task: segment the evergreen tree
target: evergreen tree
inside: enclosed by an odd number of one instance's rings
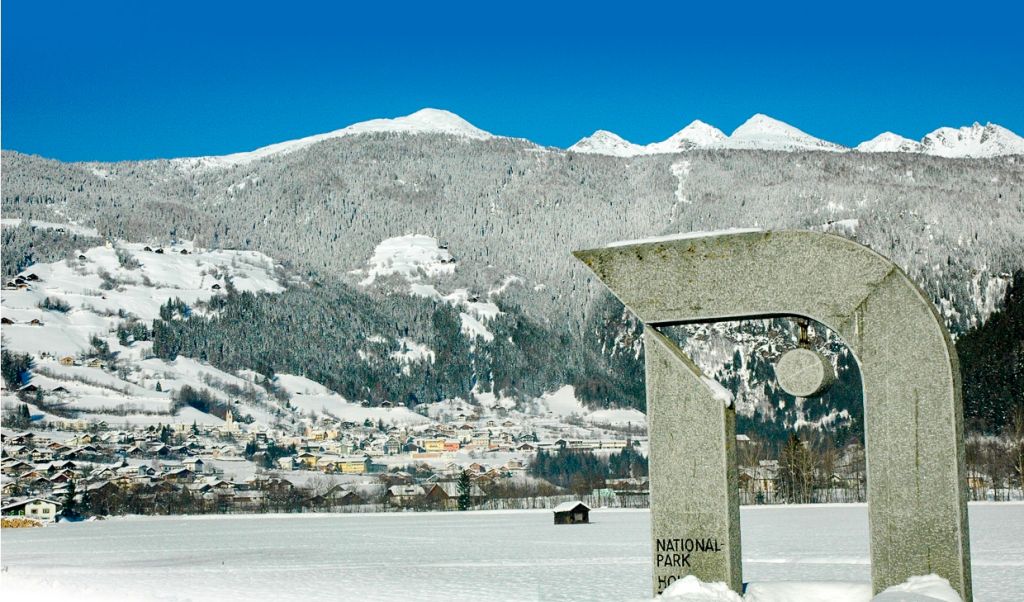
[[[458,482],[458,510],[463,511],[468,510],[472,505],[472,499],[471,495],[472,489],[472,483],[468,471],[464,469],[461,473]]]
[[[78,518],[79,516],[76,497],[76,483],[74,479],[68,480],[67,496],[62,509],[62,515],[66,518]]]
[[[961,337],[956,345],[959,358],[963,385],[965,422],[970,430],[994,434],[1002,433],[1010,422],[1014,407],[1024,406],[1024,270],[1016,273],[1007,291],[1003,308],[992,314],[984,324]]]
[[[27,382],[31,376],[30,372],[34,363],[31,356],[27,354],[17,354],[4,349],[0,353],[0,371],[9,390],[17,390]]]

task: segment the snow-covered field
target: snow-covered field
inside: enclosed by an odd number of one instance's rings
[[[134,518],[52,526],[42,529],[4,530],[0,579],[5,599],[55,599],[71,596],[77,600],[141,599],[146,600],[324,600],[649,600],[649,515],[646,511],[600,510],[592,513],[592,525],[554,526],[548,511],[339,515],[294,515]],[[742,509],[745,581],[758,583],[784,581],[869,581],[867,514],[865,505],[755,507]],[[1024,590],[1024,504],[971,504],[970,513],[975,599],[980,602],[1018,600]]]

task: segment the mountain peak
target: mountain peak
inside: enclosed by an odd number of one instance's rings
[[[728,141],[727,147],[769,150],[826,150],[835,151],[844,150],[842,146],[812,136],[795,127],[761,113],[757,113],[734,130]]]
[[[871,139],[858,144],[854,149],[859,152],[922,152],[922,147],[921,143],[915,141],[891,132],[884,132]]]
[[[630,142],[610,131],[599,129],[589,136],[582,139],[573,144],[568,150],[579,153],[607,155],[621,157],[627,157],[647,154],[645,147]]]
[[[385,132],[429,133],[438,133],[454,135],[477,139],[485,139],[494,138],[493,134],[477,128],[461,117],[447,110],[428,108],[423,108],[409,115],[390,119],[376,119],[357,123],[330,134],[347,135],[362,133]]]
[[[474,126],[459,116],[449,111],[431,108],[423,108],[409,115],[393,118],[381,118],[356,123],[340,129],[325,133],[273,144],[250,151],[218,156],[196,157],[173,160],[178,164],[188,167],[231,167],[245,164],[271,156],[291,153],[325,140],[361,134],[388,132],[416,134],[444,134],[479,140],[494,138],[494,135]]]
[[[973,125],[959,128],[945,127],[939,128],[925,136],[921,142],[925,153],[942,157],[957,158],[973,158],[1020,154],[1024,154],[1024,138],[1001,126],[989,123],[983,126],[976,121]]]
[[[710,148],[720,146],[727,140],[727,136],[720,130],[700,120],[695,120],[664,141],[648,145],[649,152],[679,152],[699,148]]]

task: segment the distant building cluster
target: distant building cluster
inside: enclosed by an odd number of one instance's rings
[[[539,451],[620,451],[633,443],[619,438],[560,438],[543,440],[511,420],[481,418],[474,414],[459,414],[454,421],[411,426],[357,423],[324,416],[307,423],[301,434],[235,422],[230,412],[222,425],[177,424],[150,426],[115,425],[71,418],[51,420],[52,431],[2,431],[3,514],[52,521],[62,515],[80,517],[127,513],[246,512],[275,511],[291,512],[408,509],[460,509],[460,498],[474,508],[496,496],[515,495],[516,483],[527,482],[530,459]],[[603,495],[614,496],[616,487],[625,495],[646,495],[646,480],[620,479],[609,484]],[[550,485],[540,491],[549,495],[560,493]]]

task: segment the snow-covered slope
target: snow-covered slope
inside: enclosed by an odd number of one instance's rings
[[[621,157],[628,157],[647,154],[646,147],[632,143],[613,133],[605,130],[598,130],[593,134],[580,140],[567,150],[579,153],[607,155]]]
[[[172,299],[180,299],[197,311],[203,311],[202,303],[226,292],[229,286],[241,291],[281,292],[283,288],[275,276],[276,265],[270,258],[258,252],[195,249],[189,242],[162,248],[121,242],[78,252],[63,262],[35,264],[21,273],[21,287],[5,286],[0,297],[5,322],[2,333],[4,350],[32,355],[35,364],[29,384],[52,411],[75,414],[79,419],[134,424],[180,423],[221,424],[221,419],[190,407],[174,408],[173,393],[185,386],[207,390],[224,404],[237,398],[237,392],[252,386],[246,381],[190,358],[180,357],[170,361],[153,357],[151,341],[130,341],[124,345],[115,334],[118,327],[137,321],[146,326],[160,315],[160,306]],[[269,424],[274,419],[264,405],[248,403],[239,407],[260,423]],[[100,357],[93,345],[98,339],[117,360]]]
[[[500,285],[488,291],[486,295],[478,295],[465,288],[456,288],[446,294],[441,292],[438,287],[443,287],[442,279],[455,274],[457,262],[449,251],[446,243],[439,243],[435,238],[425,235],[413,234],[386,239],[377,245],[365,268],[354,270],[352,274],[361,278],[359,286],[370,286],[380,277],[397,276],[409,283],[408,293],[446,303],[460,309],[463,333],[472,338],[480,337],[486,341],[493,340],[493,335],[487,328],[486,323],[503,312],[493,300],[513,284],[521,283],[521,279],[515,276],[506,276]]]
[[[1005,128],[991,123],[983,126],[976,122],[972,126],[957,128],[942,127],[925,136],[921,143],[925,153],[937,156],[956,158],[976,158],[1018,154],[1024,154],[1024,138]]]
[[[1005,128],[991,123],[984,126],[976,123],[971,126],[958,128],[945,127],[939,128],[928,134],[919,142],[888,132],[860,144],[854,149],[860,152],[911,152],[950,158],[983,158],[1024,154],[1024,138]]]
[[[3,316],[14,323],[3,326],[4,346],[14,351],[57,356],[75,355],[88,350],[93,335],[104,336],[131,317],[148,323],[159,317],[160,306],[175,297],[191,305],[223,293],[229,279],[237,290],[278,292],[284,290],[274,277],[275,262],[262,253],[250,251],[197,250],[187,243],[165,248],[153,247],[148,252],[143,244],[120,243],[116,246],[97,247],[79,252],[65,261],[31,266],[22,273],[23,277],[35,276],[23,290],[12,290],[6,287],[2,294]],[[61,310],[50,310],[40,307],[48,300],[61,306]]]
[[[290,395],[290,406],[303,412],[316,414],[327,413],[339,419],[359,423],[369,420],[373,422],[381,421],[390,424],[406,425],[427,423],[428,419],[401,406],[393,408],[367,407],[351,402],[320,384],[302,376],[280,373],[275,376],[275,383]],[[255,373],[247,372],[249,377],[258,378]]]
[[[687,126],[664,141],[646,146],[650,152],[661,153],[669,153],[701,148],[716,148],[726,143],[727,137],[721,130],[699,120],[695,120]]]
[[[556,417],[560,419],[578,418],[589,424],[623,426],[644,424],[646,417],[644,413],[632,408],[604,409],[592,410],[588,408],[577,398],[574,386],[567,385],[541,396],[536,402],[541,415]]]
[[[457,115],[448,111],[429,108],[424,108],[409,115],[390,119],[375,119],[354,124],[338,130],[274,144],[251,151],[219,156],[198,157],[175,159],[174,162],[184,167],[229,167],[246,164],[266,157],[294,152],[326,140],[361,134],[387,132],[415,134],[435,133],[463,137],[468,139],[483,140],[496,137],[474,126]]]
[[[762,114],[755,114],[732,133],[722,146],[726,148],[771,150],[784,151],[813,150],[840,151],[846,147],[814,137],[790,125]]]
[[[885,132],[872,139],[861,143],[856,146],[854,150],[861,152],[923,152],[922,144],[891,132]]]
[[[583,153],[600,154],[624,157],[682,152],[698,149],[754,149],[784,151],[813,150],[842,151],[845,147],[811,136],[792,126],[762,114],[756,114],[735,130],[730,136],[726,136],[722,131],[697,119],[664,141],[652,143],[644,146],[631,143],[612,133],[601,130],[573,145],[568,150]]]
[[[453,274],[455,270],[455,260],[444,244],[429,236],[415,234],[391,238],[383,241],[377,246],[365,269],[356,272],[365,274],[365,278],[359,283],[364,286],[371,284],[379,277],[397,275],[411,281],[447,274]]]
[[[624,157],[683,152],[698,149],[750,149],[780,151],[838,151],[922,153],[935,156],[954,158],[980,158],[1024,154],[1024,138],[1005,128],[991,123],[983,126],[977,123],[969,127],[956,128],[942,127],[928,134],[919,142],[889,132],[885,132],[851,149],[810,135],[790,125],[762,114],[755,114],[729,136],[712,126],[697,120],[664,141],[643,145],[632,143],[613,133],[601,129],[568,148],[573,152]]]
[[[728,138],[720,130],[701,121],[696,120],[664,141],[643,145],[632,143],[609,131],[599,130],[590,136],[582,139],[567,150],[581,153],[628,157],[644,155],[681,152],[701,148],[714,148],[722,146]]]

